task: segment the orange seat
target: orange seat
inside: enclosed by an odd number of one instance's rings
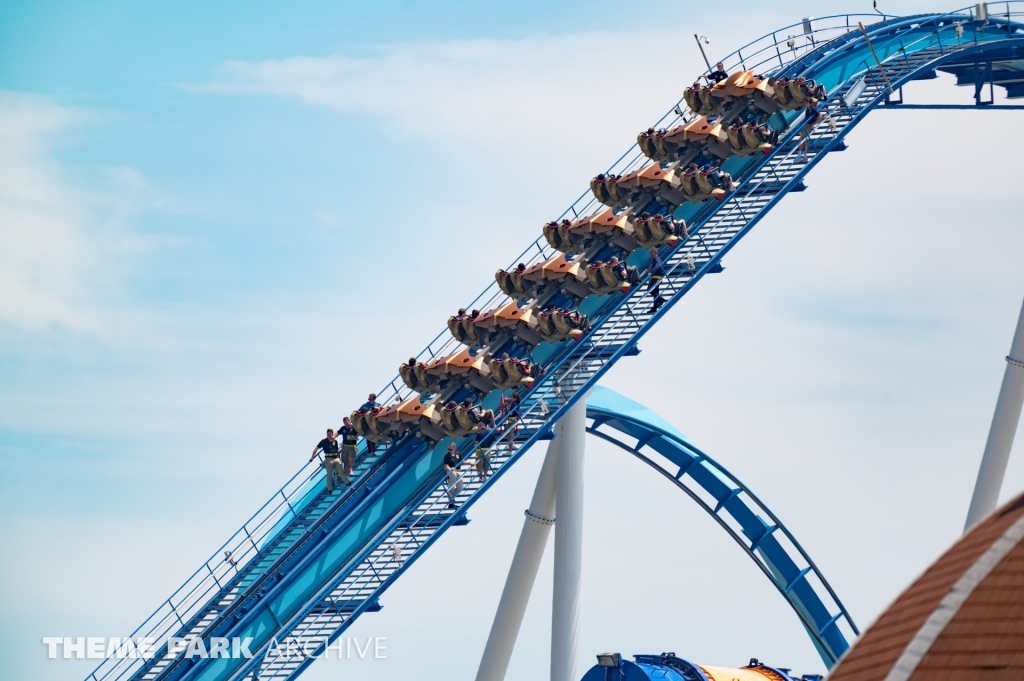
[[[515,327],[529,312],[518,307],[518,305],[513,301],[501,306],[493,310],[483,312],[476,319],[475,324],[482,329],[500,328],[498,329]]]
[[[418,394],[402,402],[395,410],[395,415],[394,420],[404,423],[411,423],[419,421],[421,419],[431,419],[435,411],[435,407],[431,405],[423,405]]]
[[[764,92],[769,88],[767,81],[759,78],[751,71],[738,71],[725,79],[715,84],[711,89],[711,96],[719,98],[730,97],[744,97],[752,95],[755,91]]]

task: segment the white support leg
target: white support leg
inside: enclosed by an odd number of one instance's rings
[[[550,442],[512,563],[476,677],[476,681],[503,681],[520,628],[555,516],[556,500],[556,470],[562,438],[558,437]]]
[[[576,666],[578,654],[579,606],[582,560],[584,472],[584,450],[586,431],[586,398],[584,395],[556,424],[557,441],[561,441],[558,459],[556,505],[558,520],[555,532],[554,572],[551,653],[551,681],[576,681]]]
[[[995,509],[1024,402],[1024,306],[1022,308],[1014,336],[992,422],[965,526],[965,533]]]

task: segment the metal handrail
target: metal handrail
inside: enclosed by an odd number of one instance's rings
[[[210,584],[211,579],[217,584],[216,576],[236,572],[259,554],[259,543],[284,515],[289,500],[304,493],[308,486],[317,476],[321,465],[317,462],[304,465],[276,492],[225,542],[168,598],[129,635],[133,638],[150,637],[159,640],[180,628],[194,613],[192,609],[201,609],[208,601],[208,597],[220,590],[219,583],[215,590]],[[143,660],[126,658],[122,659],[113,658],[102,662],[93,673],[94,678],[106,678],[119,667],[132,667],[143,664]],[[208,574],[192,584],[204,571]],[[283,498],[275,506],[271,504],[279,497]],[[112,667],[100,675],[101,670],[106,666]],[[183,606],[189,608],[183,613],[178,610]],[[223,555],[226,549],[231,555]]]

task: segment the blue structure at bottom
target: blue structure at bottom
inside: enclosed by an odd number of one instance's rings
[[[819,674],[793,675],[790,669],[772,667],[752,658],[747,666],[739,668],[729,668],[696,664],[668,652],[657,655],[636,655],[633,662],[625,661],[618,653],[598,654],[598,663],[584,675],[582,681],[650,681],[654,679],[661,681],[822,681]]]

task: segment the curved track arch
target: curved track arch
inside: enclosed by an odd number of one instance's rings
[[[323,476],[313,463],[305,466],[132,634],[156,639],[155,657],[105,660],[89,677],[95,681],[238,681],[249,678],[293,679],[312,661],[269,657],[277,642],[295,639],[335,640],[361,613],[373,610],[381,594],[448,529],[464,521],[464,514],[532,444],[549,436],[553,424],[621,358],[634,352],[638,341],[706,274],[719,271],[721,259],[789,192],[801,190],[803,177],[830,151],[840,150],[849,131],[871,111],[890,102],[890,91],[942,68],[968,68],[971,64],[1024,61],[1024,27],[1015,20],[1024,9],[1021,2],[1008,2],[1005,20],[995,11],[987,21],[975,21],[972,7],[950,13],[881,18],[876,15],[845,15],[816,19],[806,32],[800,23],[776,30],[723,59],[728,70],[750,69],[769,76],[805,76],[825,85],[830,97],[821,109],[826,119],[804,139],[797,113],[778,122],[785,130],[769,155],[734,158],[722,164],[738,183],[722,202],[683,205],[674,215],[690,224],[690,236],[667,254],[661,289],[669,301],[652,314],[643,281],[629,293],[587,298],[578,307],[591,318],[592,328],[578,343],[542,344],[530,356],[548,371],[523,398],[519,436],[514,444],[506,433],[488,450],[494,474],[482,483],[470,480],[451,496],[441,465],[443,450],[409,437],[371,455],[362,451],[361,475],[350,491],[331,497],[323,491]],[[169,637],[253,637],[253,659],[182,659],[166,647]],[[443,330],[417,357],[421,362],[449,354],[462,347]],[[556,255],[541,236],[513,261],[532,265]],[[492,308],[511,300],[493,283],[465,307]],[[412,394],[397,376],[376,393],[383,404],[410,398]],[[620,174],[647,164],[635,146],[604,172]],[[681,111],[681,100],[652,127],[667,127],[692,118]],[[585,192],[562,217],[585,215],[596,202]],[[635,251],[627,262],[642,269],[648,264],[646,253]],[[446,509],[450,496],[461,505],[456,512]],[[492,393],[483,406],[494,406],[498,394]],[[860,32],[857,21],[876,21]]]
[[[796,613],[827,667],[831,668],[849,646],[847,632],[858,637],[859,631],[845,607],[808,554],[776,515],[743,483],[723,466],[695,446],[686,436],[648,408],[609,389],[598,386],[587,399],[587,432],[617,446],[635,456],[661,474],[689,496],[722,527],[766,575]]]

